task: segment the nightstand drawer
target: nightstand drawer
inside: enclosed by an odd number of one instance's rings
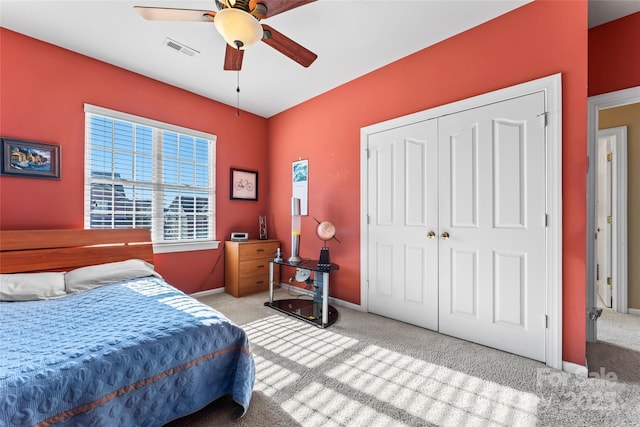
[[[262,242],[243,244],[239,246],[238,251],[238,255],[240,260],[264,259],[273,259],[278,248],[280,244],[278,241],[274,241],[270,242]]]
[[[238,290],[238,296],[242,296],[258,292],[265,291],[269,289],[269,279],[268,274],[265,277],[259,276],[243,278],[239,279]]]
[[[242,278],[250,277],[259,275],[263,275],[268,276],[269,270],[269,261],[265,259],[257,259],[255,260],[243,261],[239,263],[239,277]]]

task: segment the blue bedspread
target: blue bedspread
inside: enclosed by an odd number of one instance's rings
[[[148,277],[113,284],[54,300],[0,303],[0,426],[45,425],[102,426],[158,426],[179,417],[196,411],[221,396],[229,395],[247,411],[255,379],[255,368],[246,334],[217,311],[186,295],[157,278]]]

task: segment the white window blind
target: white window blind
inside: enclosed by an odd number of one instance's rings
[[[215,135],[208,134],[136,116],[85,104],[85,228],[150,228],[156,252],[203,249],[217,246],[215,238]]]

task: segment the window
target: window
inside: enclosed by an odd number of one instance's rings
[[[85,104],[85,228],[150,228],[155,252],[205,249],[218,247],[215,238],[215,136],[185,128]]]

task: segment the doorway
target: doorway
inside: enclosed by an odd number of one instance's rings
[[[562,369],[561,346],[561,193],[560,74],[534,81],[367,127],[361,130],[362,234],[362,270],[361,298],[363,309],[403,320],[413,303],[430,303],[429,309],[417,308],[416,313],[429,313],[430,320],[423,326],[476,342],[519,354],[519,350],[508,347],[512,339],[502,339],[500,333],[537,329],[537,355],[525,355]],[[530,165],[519,144],[511,145],[506,152],[491,148],[484,154],[474,142],[476,113],[493,109],[537,94],[539,107],[531,114],[526,126],[497,121],[493,110],[486,119],[492,128],[516,134],[527,127],[539,126],[545,136],[538,152],[540,164]],[[479,217],[491,211],[481,222],[493,229],[504,227],[506,241],[520,241],[509,237],[516,228],[523,228],[523,219],[540,227],[538,237],[541,268],[534,268],[540,276],[533,279],[526,277],[522,262],[528,257],[516,249],[478,249],[492,242],[493,235],[480,236]],[[539,213],[526,213],[521,208],[530,202],[516,197],[528,166],[535,171],[540,188]],[[424,134],[405,139],[404,147],[411,147],[412,155],[388,146],[374,153],[369,143],[384,133],[390,141],[401,137],[393,133],[404,127],[412,133],[421,126]],[[483,194],[473,169],[480,159],[489,186],[506,181],[509,186],[499,190],[511,204],[496,205],[497,197]],[[430,160],[435,166],[407,176],[407,171],[372,173],[371,169],[394,162],[399,158],[408,165],[424,167]],[[411,289],[406,288],[407,278],[427,281],[428,277],[437,282]],[[529,288],[537,285],[537,302],[528,307]],[[508,180],[497,180],[495,173],[514,173]],[[476,234],[476,245],[460,243],[466,235],[470,240]],[[499,289],[501,278],[517,285]],[[477,267],[482,260],[482,271],[491,271],[492,277],[483,277]],[[416,224],[409,238],[403,229],[408,224]],[[388,224],[397,219],[401,230],[396,232]],[[387,196],[389,203],[379,205],[374,199]],[[414,202],[413,218],[407,215],[407,206]],[[493,209],[497,207],[503,216],[498,220]],[[413,196],[417,189],[424,192],[418,197]],[[464,115],[463,125],[454,124]],[[450,157],[454,144],[457,157]],[[425,256],[434,247],[435,255]],[[387,296],[378,299],[376,293]],[[451,206],[460,210],[452,213]],[[429,201],[429,194],[437,195]],[[418,244],[405,243],[417,240]],[[498,270],[500,277],[493,275]]]
[[[596,202],[597,180],[597,157],[599,118],[601,112],[612,111],[619,107],[629,107],[640,103],[640,87],[628,89],[592,97],[588,101],[588,153],[589,159],[593,159],[587,173],[587,234],[589,238],[586,250],[587,286],[586,292],[587,328],[587,342],[596,342],[598,337],[597,330],[597,314],[599,300],[597,282],[598,273],[597,254],[597,241],[596,237],[597,227]],[[626,288],[629,276],[628,272],[632,265],[628,263],[628,257],[627,252],[628,244],[632,244],[628,237],[629,231],[624,220],[627,209],[626,205],[617,207],[622,217],[617,223],[617,230],[612,230],[613,250],[618,251],[612,264],[612,307],[621,313],[632,312],[640,315],[640,310],[629,310],[625,292],[618,292],[614,275],[617,279],[617,284]],[[623,166],[629,161],[618,154],[619,164]],[[620,168],[619,172],[626,176],[628,169]],[[626,192],[626,188],[618,189],[617,194],[621,191]],[[614,210],[619,203],[613,203]],[[633,218],[627,215],[628,219],[632,222]]]

